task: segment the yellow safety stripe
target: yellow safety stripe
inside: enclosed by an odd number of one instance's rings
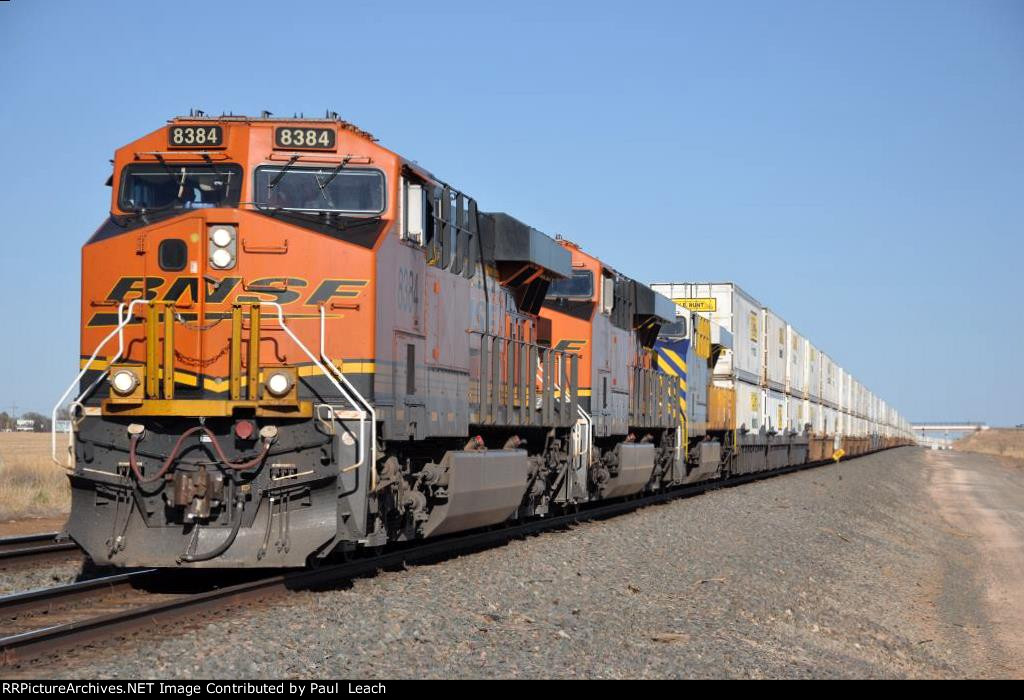
[[[685,372],[688,371],[685,361],[673,350],[667,347],[663,347],[659,349],[663,352]]]
[[[339,367],[344,374],[366,374],[375,372],[375,361],[356,361],[354,362],[335,362],[335,366]],[[322,374],[319,368],[314,365],[303,365],[298,368],[298,376],[313,376]],[[191,382],[195,386],[195,374],[175,371],[176,382],[188,383],[188,377],[192,377]],[[91,364],[90,369],[100,371],[108,369],[110,361],[103,359],[97,359]],[[87,359],[80,359],[80,369],[84,369],[87,363]],[[132,360],[125,363],[133,364]],[[179,379],[179,377],[186,377],[186,379]]]

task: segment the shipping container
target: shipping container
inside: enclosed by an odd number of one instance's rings
[[[787,323],[786,362],[786,392],[792,396],[806,398],[806,356],[807,340],[791,326]]]
[[[787,428],[786,419],[785,396],[783,392],[772,389],[765,389],[763,394],[764,398],[764,425],[768,431],[781,432]]]
[[[804,432],[807,424],[811,422],[813,431],[813,422],[811,417],[809,400],[788,395],[786,401],[788,418],[786,428],[794,432]]]
[[[837,409],[843,412],[849,412],[850,408],[850,403],[849,399],[850,393],[850,385],[852,381],[852,377],[842,368],[836,364],[835,371],[837,391],[836,397],[836,405]]]
[[[805,386],[809,398],[820,403],[822,399],[821,369],[822,365],[822,354],[813,344],[808,341],[807,345],[806,354]]]
[[[821,367],[822,399],[825,404],[834,408],[838,408],[839,392],[839,387],[838,366],[826,353],[821,353]]]
[[[824,408],[818,401],[808,400],[808,406],[810,414],[810,421],[812,425],[812,432],[819,434],[824,434]]]
[[[840,434],[840,429],[838,423],[838,412],[835,408],[825,405],[824,404],[822,410],[824,418],[824,428],[823,432],[828,435],[833,435]]]
[[[732,348],[721,353],[713,370],[714,377],[721,379],[737,379],[754,384],[760,383],[762,371],[762,305],[737,285],[730,283],[657,283],[650,286],[657,292],[675,301],[678,306],[676,315],[683,315],[685,309],[690,309],[728,330],[732,337]]]
[[[755,383],[739,380],[718,378],[713,381],[716,387],[733,391],[735,418],[734,428],[758,432],[764,424],[763,419],[764,409],[763,405],[762,388]]]
[[[764,356],[762,371],[762,380],[769,388],[784,392],[786,388],[786,372],[787,368],[786,359],[786,334],[787,324],[781,317],[769,308],[762,308],[762,318],[763,336],[762,341]]]

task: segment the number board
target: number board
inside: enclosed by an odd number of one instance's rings
[[[274,133],[274,147],[280,149],[303,150],[334,150],[336,146],[336,133],[334,129],[328,128],[296,127],[277,127]]]
[[[168,128],[168,144],[170,148],[222,147],[224,143],[223,127],[215,125],[176,125]]]

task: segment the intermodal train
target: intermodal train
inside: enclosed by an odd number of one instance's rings
[[[770,431],[708,419],[709,401],[687,403],[688,391],[706,391],[726,341],[713,342],[710,318],[678,305],[562,237],[553,238],[507,214],[482,212],[472,197],[331,112],[324,119],[220,116],[192,113],[130,142],[114,153],[109,214],[82,249],[80,371],[54,409],[70,407],[74,429],[64,438],[53,435],[53,458],[67,469],[73,496],[68,532],[96,564],[186,568],[301,567],[360,550],[564,512],[587,504],[833,456],[834,438],[801,431]],[[905,443],[908,436],[892,431],[862,451]],[[828,445],[812,455],[810,439]]]

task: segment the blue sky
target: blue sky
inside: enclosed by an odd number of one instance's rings
[[[114,149],[196,106],[209,112],[321,115],[329,107],[476,197],[484,210],[504,210],[549,233],[571,237],[631,276],[650,281],[734,280],[781,314],[912,420],[971,418],[1002,424],[1024,422],[1024,313],[1021,305],[1024,246],[1024,3],[1014,0],[553,3],[254,2],[92,3],[15,0],[0,6],[0,143],[6,160],[0,193],[0,292],[6,300],[0,334],[0,407],[47,410],[76,370],[80,246],[107,214],[109,161]]]

